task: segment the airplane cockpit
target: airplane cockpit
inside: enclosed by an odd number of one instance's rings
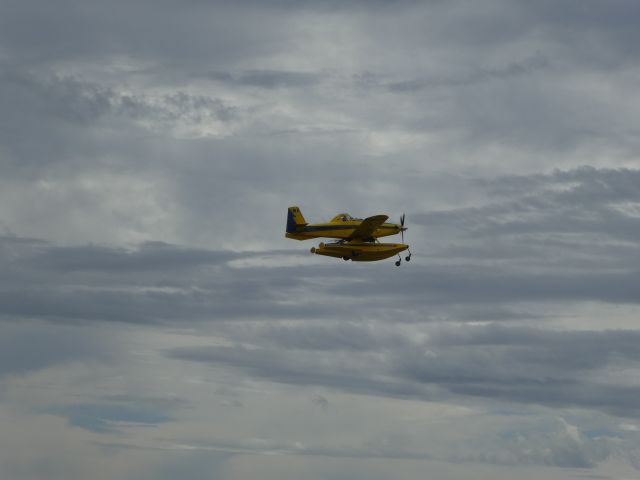
[[[347,213],[341,213],[337,215],[330,221],[335,222],[346,222],[352,220],[352,217]]]
[[[330,221],[333,222],[347,222],[360,220],[353,217],[347,213],[341,213],[337,215]]]

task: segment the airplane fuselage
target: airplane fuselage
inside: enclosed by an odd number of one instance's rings
[[[300,240],[304,240],[316,238],[323,238],[348,239],[352,238],[353,233],[360,224],[362,220],[349,220],[343,221],[314,224],[310,224],[303,226],[297,228],[295,232],[286,232],[285,237]],[[399,225],[391,223],[384,223],[373,231],[372,237],[375,238],[398,234],[401,228]]]

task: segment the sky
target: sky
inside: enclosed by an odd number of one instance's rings
[[[439,479],[630,479],[640,477],[640,158],[640,99],[640,4],[635,0],[389,0],[236,0],[113,0],[5,0],[0,3],[0,476],[9,480],[150,479],[280,480]],[[360,218],[385,213],[394,222],[406,213],[411,262],[352,263],[308,253],[317,242],[284,239],[287,206],[298,205],[309,222],[324,222],[343,211]]]

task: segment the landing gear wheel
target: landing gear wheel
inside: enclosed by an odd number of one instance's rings
[[[405,257],[405,259],[408,263],[410,261],[411,257],[411,255],[409,255]]]
[[[401,264],[401,260],[399,260],[395,262],[395,264],[396,266],[400,266]]]
[[[349,259],[349,257],[347,256],[343,256],[342,259],[346,261],[350,260]]]

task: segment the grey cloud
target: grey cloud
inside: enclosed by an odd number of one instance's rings
[[[124,115],[135,119],[146,118],[163,122],[172,122],[185,121],[198,124],[213,120],[218,120],[224,122],[230,122],[237,118],[238,111],[235,107],[226,105],[221,100],[200,95],[190,95],[183,92],[162,96],[155,101],[144,97],[138,97],[126,95],[121,95],[116,101],[113,110],[116,114]]]
[[[314,73],[304,72],[281,71],[269,70],[253,70],[236,74],[225,72],[209,72],[197,76],[232,85],[264,88],[271,89],[282,87],[304,88],[313,86],[322,80],[323,75]]]
[[[300,294],[314,288],[288,269],[279,272],[259,270],[255,271],[234,272],[225,267],[208,278],[206,265],[191,272],[185,267],[179,267],[184,273],[177,274],[171,271],[154,268],[140,274],[135,269],[115,270],[108,266],[103,273],[81,268],[63,274],[50,272],[43,278],[33,271],[19,280],[25,284],[21,286],[10,280],[2,288],[0,296],[3,300],[2,315],[6,318],[44,318],[60,322],[78,322],[95,320],[146,323],[179,321],[182,325],[203,321],[218,321],[247,318],[305,318],[310,321],[328,315],[353,316],[350,312],[353,301],[344,291],[332,300],[326,295],[331,291],[316,292],[301,303],[293,302]],[[303,348],[314,349],[326,348],[334,339],[340,342],[333,347],[359,350],[371,348],[380,342],[379,336],[366,331],[347,327],[340,333],[320,328],[308,327],[308,335],[292,336],[283,328],[282,336],[270,335],[274,342],[285,344],[296,344]],[[372,299],[368,307],[359,309],[358,316],[381,315],[386,311],[393,317],[394,310],[385,305],[385,299]],[[48,282],[57,279],[59,284],[52,289]],[[238,278],[221,279],[222,274]],[[365,298],[354,289],[353,295]],[[26,272],[13,272],[21,276]]]
[[[298,305],[283,302],[288,289],[304,285],[290,275],[291,268],[273,269],[231,269],[227,263],[233,260],[264,256],[265,252],[253,253],[237,253],[184,248],[156,242],[145,243],[137,248],[128,249],[95,246],[77,247],[59,247],[43,242],[37,242],[9,237],[0,241],[0,262],[4,267],[4,275],[0,280],[0,315],[5,318],[42,318],[60,322],[79,322],[96,320],[141,323],[176,321],[186,324],[196,321],[208,320],[212,321],[246,317],[275,317],[296,318],[301,314]],[[305,306],[305,316],[312,318],[332,310],[330,306],[312,301]],[[278,251],[265,253],[275,255]]]
[[[490,81],[496,79],[507,79],[511,77],[530,74],[542,69],[546,69],[551,67],[549,60],[539,54],[533,57],[519,62],[514,62],[503,67],[493,67],[495,68],[481,67],[458,75],[439,78],[420,78],[402,81],[383,83],[380,85],[392,92],[397,93],[413,93],[430,88],[441,87],[453,88],[465,85],[470,85]],[[367,77],[369,85],[371,81],[371,77]]]
[[[172,350],[167,354],[172,358],[235,367],[258,379],[264,379],[280,383],[307,386],[320,386],[329,387],[348,392],[404,398],[431,398],[435,392],[428,386],[410,383],[385,374],[384,360],[370,353],[362,358],[355,358],[346,354],[333,354],[329,360],[323,352],[299,354],[292,351],[269,348],[247,348],[240,346],[232,347],[185,347]],[[380,367],[378,376],[367,374],[363,369],[375,368]]]
[[[24,263],[32,268],[36,267],[58,272],[89,271],[93,270],[105,272],[112,271],[123,273],[134,271],[175,270],[190,269],[210,265],[217,265],[240,256],[229,252],[180,247],[160,242],[146,242],[139,245],[135,250],[94,245],[71,247],[50,246],[34,255],[24,259]]]
[[[179,444],[197,450],[216,452],[279,454],[301,456],[323,456],[333,458],[409,459],[420,460],[432,459],[466,463],[470,462],[503,465],[543,465],[567,468],[591,469],[599,462],[604,460],[616,450],[615,443],[602,438],[594,439],[579,434],[575,435],[569,431],[570,427],[563,421],[556,420],[538,425],[522,425],[520,430],[499,431],[493,435],[489,434],[481,439],[471,439],[461,442],[454,448],[449,449],[446,454],[430,452],[422,445],[412,445],[410,435],[383,435],[371,439],[360,447],[333,445],[324,445],[316,442],[304,445],[267,438],[232,441],[215,440],[206,442],[196,440],[184,439],[179,440]]]
[[[584,408],[603,411],[612,415],[637,418],[640,413],[635,400],[640,392],[640,387],[585,385],[574,385],[568,382],[556,383],[558,382],[549,383],[545,382],[527,385],[517,384],[513,386],[496,384],[474,384],[470,383],[450,387],[451,392],[462,395],[529,404],[538,404],[553,408]]]
[[[271,391],[302,394],[304,407],[328,420],[344,413],[335,391],[364,395],[361,419],[377,427],[366,396],[433,401],[499,412],[511,428],[491,438],[486,427],[467,433],[483,440],[445,461],[590,468],[616,452],[611,441],[571,434],[558,422],[541,429],[513,424],[512,413],[548,418],[581,409],[592,415],[639,418],[635,377],[639,359],[636,330],[589,331],[575,311],[592,306],[604,324],[617,304],[627,304],[614,320],[631,324],[639,299],[640,171],[634,168],[638,149],[636,86],[638,5],[628,0],[442,2],[288,1],[59,1],[54,4],[7,0],[0,7],[0,231],[0,373],[3,389],[33,401],[24,384],[48,388],[46,402],[67,396],[38,375],[18,378],[51,367],[68,383],[64,367],[80,364],[92,377],[96,360],[128,385],[139,385],[149,358],[163,348],[159,367],[192,368],[206,382],[227,378],[284,384]],[[347,209],[355,215],[407,211],[414,259],[397,270],[391,261],[365,265],[310,257],[308,246],[282,239],[286,206],[300,202],[313,220]],[[96,433],[137,436],[126,424],[190,429],[174,411],[188,404],[103,392],[99,370],[93,395],[42,410],[68,420],[81,440]],[[261,444],[223,439],[183,443],[206,452],[164,463],[147,478],[226,476],[230,455],[279,451],[292,456],[300,450],[290,437]],[[360,458],[426,459],[432,453],[399,446],[382,432],[380,440],[362,448],[337,445],[329,434],[299,454]],[[103,332],[147,331],[144,356],[115,355],[121,344]],[[240,405],[257,424],[264,421],[259,394],[242,390],[213,403]],[[629,434],[615,440],[635,447],[638,439]],[[201,337],[202,347],[187,347],[189,335]],[[188,421],[209,420],[196,408]],[[158,385],[173,387],[176,381],[163,378]],[[135,464],[137,479],[149,473]],[[468,428],[464,417],[453,428]],[[579,163],[603,166],[571,168]]]
[[[407,344],[407,339],[392,331],[384,332],[370,326],[363,326],[355,324],[341,324],[329,326],[311,325],[286,326],[270,326],[257,333],[258,338],[284,348],[291,349],[330,351],[336,350],[359,351],[401,348]]]
[[[410,220],[433,230],[439,229],[457,237],[456,241],[442,249],[437,255],[474,261],[478,257],[509,260],[513,269],[518,268],[520,272],[535,269],[554,273],[563,278],[571,271],[576,271],[575,285],[593,281],[599,284],[598,275],[615,282],[617,292],[629,291],[626,282],[636,275],[637,265],[636,260],[640,235],[638,216],[638,171],[633,169],[598,169],[586,167],[567,171],[557,171],[547,175],[513,176],[478,182],[492,195],[491,202],[478,206],[430,212],[412,215]]]
[[[177,248],[161,243],[149,243],[134,251],[99,246],[76,247],[57,247],[46,243],[10,238],[2,239],[2,263],[5,267],[5,275],[0,281],[0,296],[3,300],[0,314],[6,318],[47,318],[62,321],[77,321],[97,319],[131,322],[148,322],[183,314],[184,301],[193,306],[192,314],[199,310],[201,315],[206,298],[189,285],[172,283],[173,274],[178,270],[205,269],[236,257],[231,254]]]
[[[618,331],[558,332],[540,329],[489,325],[484,327],[453,328],[440,326],[421,342],[407,340],[402,347],[393,338],[385,345],[372,345],[373,351],[349,350],[300,351],[305,347],[303,327],[300,343],[279,344],[277,348],[265,347],[262,341],[239,330],[230,335],[233,340],[253,343],[254,347],[186,347],[172,350],[166,354],[173,358],[234,367],[251,377],[295,385],[326,387],[346,392],[409,398],[438,400],[453,394],[462,398],[479,397],[502,401],[568,408],[577,407],[599,410],[616,415],[636,417],[640,414],[635,399],[640,392],[640,387],[611,383],[598,383],[599,373],[610,366],[624,365],[634,369],[640,360],[637,350],[638,334],[634,331]],[[333,327],[337,333],[344,330],[338,325]],[[325,352],[333,352],[329,358]]]
[[[80,404],[76,405],[68,405],[61,407],[47,409],[46,412],[52,414],[60,415],[68,418],[71,425],[98,433],[104,433],[115,432],[126,425],[137,425],[152,426],[169,421],[172,418],[164,412],[141,407],[107,404]]]
[[[158,60],[170,58],[175,65],[195,64],[231,61],[238,55],[259,56],[272,51],[276,42],[281,42],[287,29],[276,13],[262,8],[258,12],[242,8],[229,8],[228,4],[205,2],[191,2],[188,9],[171,2],[150,3],[146,1],[114,2],[108,9],[98,1],[81,7],[73,0],[66,0],[51,8],[46,4],[38,5],[38,8],[15,1],[3,2],[0,26],[2,42],[15,58],[21,55],[23,64],[46,63],[58,60],[82,59],[95,61],[96,56],[111,58],[118,55]],[[24,30],[23,25],[30,25],[29,33]]]
[[[89,331],[66,326],[55,326],[32,322],[6,322],[0,323],[0,378],[8,376],[24,375],[45,368],[80,362],[91,362],[95,364],[113,361],[113,355],[108,346],[109,336],[100,335],[93,331]]]
[[[587,469],[594,468],[596,464],[608,458],[615,449],[615,443],[599,438],[595,439],[582,435],[578,432],[570,433],[565,422],[556,421],[549,425],[543,424],[544,428],[533,429],[526,431],[518,431],[502,432],[495,438],[487,439],[474,445],[466,453],[452,454],[457,461],[491,463],[506,465],[536,464],[562,467]]]
[[[637,417],[639,411],[633,399],[639,392],[639,386],[600,383],[587,375],[612,366],[626,365],[634,369],[640,359],[634,346],[637,340],[635,331],[565,332],[489,326],[455,331],[434,336],[428,346],[434,354],[424,357],[417,352],[404,357],[398,373],[421,382],[444,384],[453,393],[527,403],[531,402],[553,407],[575,406],[602,410],[617,415]]]
[[[551,301],[598,301],[610,303],[623,303],[636,304],[638,300],[637,282],[640,278],[640,272],[632,266],[627,272],[586,271],[566,272],[551,271],[541,273],[533,271],[516,271],[512,268],[500,266],[478,265],[471,261],[461,266],[445,265],[433,265],[428,268],[412,267],[412,271],[407,273],[377,292],[374,301],[384,305],[386,299],[397,298],[416,306],[435,307],[463,303],[469,304],[504,305],[517,302],[533,301],[538,302]],[[331,288],[332,293],[337,296],[358,296],[362,298],[369,295],[373,298],[373,285],[352,285],[347,289]]]
[[[13,114],[0,118],[0,141],[3,157],[0,167],[4,179],[22,179],[26,191],[36,191],[36,186],[30,181],[44,181],[50,184],[69,182],[89,172],[124,173],[146,168],[149,180],[161,177],[159,170],[148,169],[153,165],[157,168],[164,153],[151,151],[166,143],[163,137],[183,128],[190,135],[199,135],[212,125],[232,125],[242,114],[238,109],[217,98],[199,94],[191,94],[178,90],[168,93],[147,94],[118,84],[98,83],[71,75],[55,74],[50,71],[32,72],[26,69],[13,69],[0,75],[0,108]]]
[[[525,1],[520,4],[532,15],[534,20],[544,31],[553,32],[556,39],[568,43],[579,61],[596,61],[606,67],[630,61],[634,63],[638,62],[638,54],[631,46],[640,40],[633,18],[640,15],[638,4],[630,0],[615,0],[606,6],[596,0],[566,2],[561,5],[547,0],[533,4]],[[593,45],[593,48],[583,49],[584,44]]]
[[[614,478],[608,475],[591,474],[586,473],[582,474],[576,474],[575,477],[578,478],[584,478],[601,479],[605,480]]]
[[[225,105],[221,100],[200,95],[192,95],[182,92],[160,95],[156,99],[145,96],[118,92],[112,87],[91,82],[70,76],[62,76],[49,73],[41,76],[25,71],[9,71],[0,77],[0,84],[6,86],[5,93],[0,101],[6,106],[15,105],[19,101],[23,109],[27,107],[27,113],[46,113],[57,119],[62,119],[72,123],[84,125],[108,114],[136,120],[146,118],[161,121],[173,121],[184,120],[194,122],[201,122],[211,118],[223,121],[231,121],[237,112],[233,107]]]
[[[165,458],[160,466],[153,470],[146,479],[151,480],[155,479],[160,480],[164,479],[168,480],[172,480],[176,478],[183,478],[191,480],[208,480],[212,478],[221,478],[225,473],[228,463],[232,455],[221,451],[207,451],[205,452],[198,452],[187,455],[179,455],[178,459],[170,458],[172,459]]]
[[[97,320],[145,323],[178,321],[182,323],[250,318],[321,318],[326,315],[354,318],[368,318],[410,322],[494,320],[520,320],[540,317],[539,313],[529,313],[512,304],[525,301],[548,302],[592,300],[614,303],[637,303],[638,272],[627,259],[624,271],[609,268],[598,270],[587,264],[578,269],[565,269],[556,261],[534,267],[513,255],[510,262],[499,266],[487,265],[471,255],[478,248],[471,242],[465,257],[453,249],[429,267],[412,262],[404,270],[392,270],[393,281],[362,279],[360,266],[329,262],[325,265],[302,265],[295,267],[231,267],[229,262],[297,254],[276,251],[240,253],[181,247],[151,241],[129,249],[97,246],[61,247],[45,243],[8,237],[2,243],[2,262],[6,274],[0,281],[3,317],[46,318],[57,321],[85,321]],[[401,347],[405,341],[393,332],[380,333],[372,329],[346,324],[341,331],[313,325],[293,331],[287,328],[265,334],[263,341],[310,350],[332,348],[358,351],[385,346],[393,339],[395,348]],[[388,276],[389,263],[366,267]],[[407,306],[393,304],[392,299],[401,299]],[[333,280],[337,274],[342,280],[338,285]],[[460,258],[467,258],[466,263],[458,264]],[[621,258],[613,266],[624,265]]]
[[[496,347],[501,346],[525,348],[521,360],[532,365],[548,363],[570,367],[577,370],[593,368],[616,358],[640,361],[640,352],[636,347],[640,339],[638,332],[621,330],[582,331],[544,330],[531,327],[509,327],[495,324],[484,327],[465,326],[464,328],[450,329],[441,333],[435,333],[430,340],[442,346],[460,347],[467,346],[482,347],[480,346]]]
[[[454,10],[433,8],[430,13],[433,18],[430,29],[426,29],[417,37],[426,43],[459,54],[467,54],[470,62],[491,56],[492,52],[507,45],[521,49],[539,49],[562,60],[566,64],[604,69],[638,62],[637,52],[629,47],[638,43],[638,34],[632,19],[637,15],[638,6],[631,0],[615,0],[606,6],[596,0],[571,0],[558,5],[553,1],[531,2],[524,1],[512,2],[499,0],[480,5],[470,1],[461,2],[461,8]],[[411,34],[405,34],[404,38],[411,38]]]
[[[186,440],[182,444],[196,450],[231,452],[245,454],[251,453],[308,456],[318,456],[336,458],[360,458],[405,459],[429,459],[433,457],[429,452],[419,451],[412,451],[407,449],[397,448],[391,445],[378,446],[375,450],[368,445],[361,448],[329,445],[317,445],[303,446],[298,444],[284,442],[273,439],[252,439],[233,442],[215,441],[207,442]]]
[[[537,191],[544,191],[561,196],[570,195],[570,198],[576,198],[595,200],[624,200],[630,196],[637,198],[638,193],[634,187],[637,183],[640,175],[637,169],[627,168],[597,168],[589,166],[584,166],[569,170],[563,170],[557,169],[548,174],[514,175],[499,176],[492,179],[476,179],[475,182],[489,189],[494,195],[517,196]],[[551,190],[555,186],[565,186],[560,191]]]

